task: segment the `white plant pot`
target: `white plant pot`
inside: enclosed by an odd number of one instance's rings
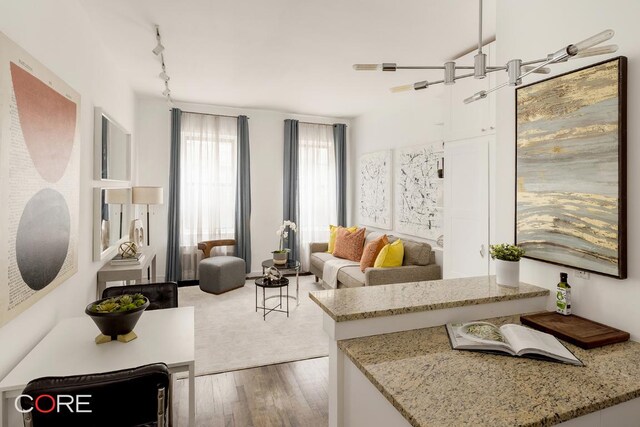
[[[517,287],[519,283],[519,261],[512,261],[496,260],[496,284],[504,286]]]
[[[288,252],[279,253],[277,252],[272,252],[273,256],[273,263],[280,266],[285,265],[287,264],[288,256]]]

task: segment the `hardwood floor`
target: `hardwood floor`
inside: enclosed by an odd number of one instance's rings
[[[326,427],[328,423],[328,357],[319,358],[211,375],[196,377],[196,426],[217,427],[281,427]],[[188,405],[188,385],[186,380],[177,380],[174,386],[174,426],[182,427],[187,425]]]

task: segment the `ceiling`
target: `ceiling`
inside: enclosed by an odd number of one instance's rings
[[[158,77],[161,62],[151,51],[155,45],[154,24],[159,24],[173,99],[177,101],[250,108],[268,109],[305,114],[341,117],[355,117],[396,97],[409,96],[433,97],[438,91],[397,94],[388,93],[390,87],[426,79],[441,79],[441,72],[407,71],[394,73],[354,72],[352,63],[395,62],[408,65],[441,63],[473,48],[477,41],[478,4],[470,0],[406,0],[402,2],[385,0],[129,0],[82,0],[82,4],[102,37],[107,52],[127,77],[136,92],[161,96],[164,82]],[[484,36],[495,34],[495,8],[485,6]]]

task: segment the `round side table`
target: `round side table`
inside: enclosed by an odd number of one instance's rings
[[[269,268],[274,266],[282,273],[286,274],[295,272],[296,278],[296,296],[289,296],[287,297],[296,300],[298,306],[300,302],[299,297],[299,275],[301,267],[300,261],[288,260],[286,264],[282,265],[275,265],[272,259],[269,259],[262,261],[262,272],[264,276],[265,270]],[[278,297],[276,296],[266,298],[268,299]]]
[[[255,299],[256,313],[259,309],[263,309],[263,320],[266,320],[266,315],[274,311],[286,313],[289,318],[289,280],[284,277],[277,281],[267,281],[262,277],[255,280]],[[266,308],[266,300],[270,298],[279,298],[279,304],[271,308]],[[279,295],[275,295],[268,298],[266,296],[266,289],[279,289]],[[263,295],[262,302],[262,306],[258,306],[258,287],[261,287]],[[282,309],[283,296],[286,301],[286,310]],[[286,295],[283,295],[283,288],[286,288]]]

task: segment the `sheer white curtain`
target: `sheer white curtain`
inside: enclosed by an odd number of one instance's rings
[[[300,249],[300,259],[303,271],[308,271],[309,265],[309,243],[328,240],[328,226],[335,223],[337,218],[336,191],[336,172],[333,129],[333,125],[322,125],[299,123],[299,211],[298,238]]]
[[[197,279],[197,267],[202,254],[197,248],[197,242],[205,240],[234,238],[234,230],[237,140],[237,118],[190,113],[183,113],[181,129],[180,202],[180,244],[182,271],[182,280]]]

